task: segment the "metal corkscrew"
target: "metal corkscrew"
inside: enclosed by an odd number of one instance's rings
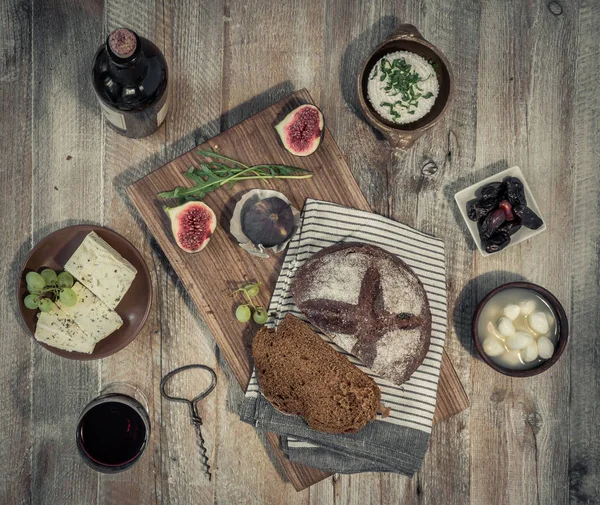
[[[201,429],[203,423],[197,409],[197,404],[212,392],[216,386],[217,381],[217,377],[213,369],[205,365],[197,364],[193,364],[178,368],[165,375],[161,381],[160,388],[162,396],[171,401],[176,401],[188,404],[191,422],[195,429],[197,435],[197,439],[204,468],[209,481],[211,480],[211,476],[210,467],[204,440]],[[191,400],[184,398],[171,396],[166,391],[167,382],[174,376],[183,371],[195,368],[203,369],[209,372],[211,376],[211,383],[206,389]]]

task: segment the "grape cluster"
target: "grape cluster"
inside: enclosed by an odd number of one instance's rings
[[[268,319],[268,314],[265,308],[261,306],[255,306],[251,299],[260,293],[260,283],[252,283],[244,286],[233,292],[233,295],[239,293],[243,294],[248,303],[242,304],[237,307],[235,313],[237,319],[241,322],[246,323],[252,318],[255,323],[260,324],[265,324]]]
[[[77,301],[77,296],[72,287],[74,283],[74,279],[72,275],[66,271],[58,274],[52,269],[46,268],[39,273],[32,271],[27,273],[26,278],[27,289],[29,294],[25,296],[24,301],[25,307],[32,310],[39,308],[42,312],[48,312],[52,310],[55,301],[59,300],[66,306],[74,306]]]

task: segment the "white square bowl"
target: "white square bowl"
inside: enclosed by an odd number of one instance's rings
[[[483,247],[478,231],[477,222],[470,220],[467,214],[467,203],[476,198],[478,190],[484,186],[492,182],[500,182],[507,176],[517,177],[523,184],[528,207],[536,213],[543,220],[543,225],[536,230],[529,229],[523,226],[511,237],[511,243],[504,249],[507,249],[540,233],[547,229],[545,220],[541,214],[530,189],[519,167],[514,166],[487,178],[462,190],[454,195],[455,200],[458,206],[462,216],[480,253],[484,256],[489,256],[498,253],[487,253]]]

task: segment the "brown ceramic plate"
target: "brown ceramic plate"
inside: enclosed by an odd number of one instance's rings
[[[472,333],[476,349],[483,360],[493,369],[505,375],[516,377],[530,377],[541,373],[547,370],[555,364],[563,353],[567,343],[569,333],[567,316],[562,305],[554,295],[544,288],[538,285],[527,282],[511,282],[500,286],[491,291],[478,305],[472,321]],[[557,330],[558,338],[554,353],[551,358],[540,363],[537,367],[525,370],[516,370],[500,366],[491,360],[483,350],[483,346],[479,339],[478,328],[479,319],[481,312],[487,303],[498,293],[509,288],[518,288],[527,289],[535,292],[539,295],[549,304],[553,311],[556,318]]]
[[[119,234],[109,229],[92,225],[76,225],[57,230],[40,241],[31,251],[25,261],[20,273],[18,289],[18,303],[22,318],[33,338],[37,320],[37,310],[30,310],[25,307],[23,301],[27,293],[25,277],[29,271],[39,271],[43,268],[49,268],[61,272],[66,262],[89,233],[94,231],[134,266],[137,273],[131,286],[115,310],[123,320],[123,325],[118,330],[96,344],[94,352],[90,354],[61,350],[42,343],[38,343],[53,353],[66,358],[78,360],[90,360],[104,358],[117,352],[133,341],[144,325],[150,310],[152,298],[151,278],[147,267],[141,255],[131,243]]]

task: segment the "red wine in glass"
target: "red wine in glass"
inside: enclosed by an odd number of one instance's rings
[[[150,423],[146,408],[136,399],[126,394],[114,393],[106,393],[96,398],[86,406],[80,417],[77,428],[76,439],[78,449],[86,464],[95,470],[106,473],[115,473],[128,469],[140,459],[148,443],[150,432]]]

